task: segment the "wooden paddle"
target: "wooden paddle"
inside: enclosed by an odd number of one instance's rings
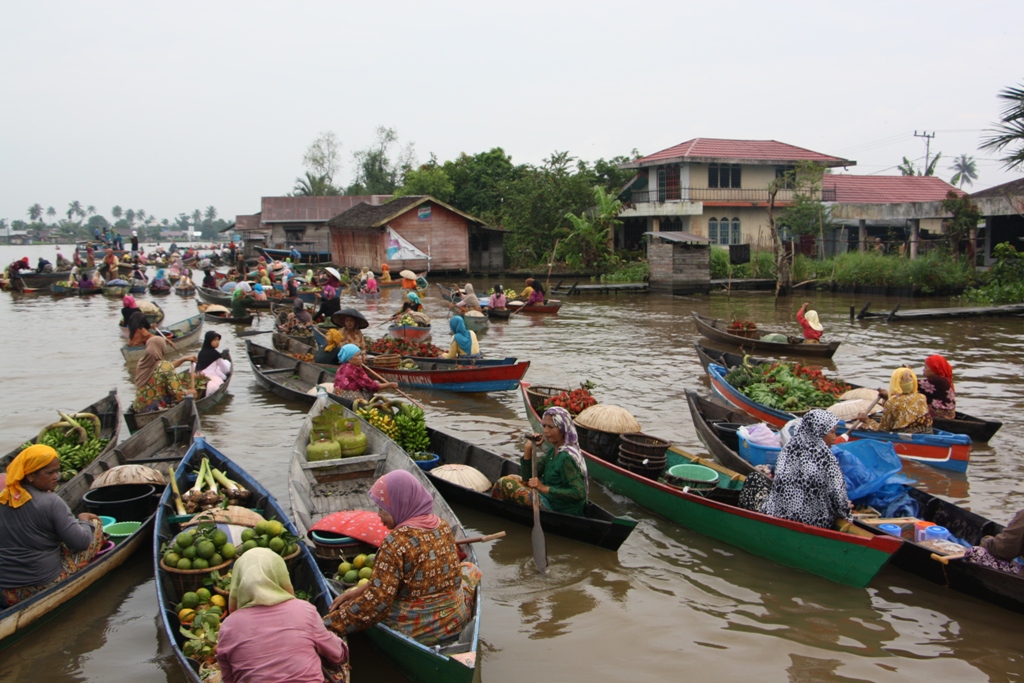
[[[533,495],[533,502],[534,523],[532,531],[532,536],[533,558],[538,572],[544,574],[547,566],[546,547],[546,542],[543,530],[541,525],[540,510],[540,495],[538,490],[534,488]],[[536,462],[538,455],[537,443],[535,440],[533,451],[531,455],[532,478],[536,478],[537,474],[536,469]]]
[[[879,394],[874,401],[865,412],[867,415],[877,405],[882,398],[880,394]],[[848,431],[847,433],[854,431],[860,427],[864,421],[858,420]]]
[[[930,554],[931,559],[940,563],[944,565],[948,565],[951,560],[958,560],[963,559],[966,555],[966,553],[954,555],[944,556],[934,553]]]
[[[383,383],[387,383],[387,380],[377,373],[371,368],[369,366],[363,365],[364,369],[379,382]],[[408,395],[399,389],[395,388],[396,393],[397,393],[411,402],[422,410],[425,410],[424,406]]]
[[[461,545],[482,542],[487,542],[505,537],[507,532],[502,531],[487,535],[455,540],[457,545]]]

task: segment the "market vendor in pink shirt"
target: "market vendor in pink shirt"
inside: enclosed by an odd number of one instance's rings
[[[345,643],[325,627],[315,607],[306,601],[297,599],[284,561],[277,553],[265,548],[253,548],[242,555],[233,565],[228,614],[219,630],[216,657],[224,683],[323,683],[326,679],[322,668],[339,669],[348,659],[348,649]]]
[[[807,310],[809,303],[805,302],[801,307],[796,314],[796,319],[803,329],[804,343],[820,343],[823,331],[823,327],[820,322],[817,312],[813,310]]]

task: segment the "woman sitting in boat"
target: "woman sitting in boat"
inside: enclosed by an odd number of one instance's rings
[[[149,321],[141,310],[138,310],[131,315],[128,325],[128,346],[133,347],[140,347],[145,346],[148,340],[155,335],[151,331],[151,325]]]
[[[470,311],[482,312],[482,308],[479,300],[471,283],[467,283],[462,290],[462,298],[456,303],[451,303],[450,308],[458,308],[462,314],[466,313]]]
[[[345,343],[342,339],[342,330],[335,328],[326,331],[326,341],[323,347],[318,348],[313,361],[314,363],[324,365],[330,364],[335,365],[339,364],[338,354],[341,348]]]
[[[293,299],[293,311],[288,314],[284,322],[279,326],[279,330],[283,332],[291,332],[307,330],[313,325],[312,315],[305,309],[304,303],[299,298]]]
[[[953,371],[947,360],[942,355],[932,355],[926,358],[924,366],[924,376],[919,382],[918,389],[926,398],[929,411],[933,418],[956,419],[956,401],[953,380]]]
[[[177,289],[182,290],[195,289],[195,284],[191,278],[191,272],[188,268],[184,268],[176,285]]]
[[[95,269],[93,273],[91,280],[91,288],[101,288],[105,284],[105,280],[101,274],[100,269]]]
[[[108,249],[98,270],[108,279],[114,279],[118,277],[118,259],[113,249]]]
[[[872,431],[883,431],[905,433],[932,433],[932,419],[925,396],[918,392],[918,383],[915,373],[906,367],[895,370],[892,374],[888,391],[880,389],[878,394],[887,399],[878,422],[868,418],[865,412],[857,416],[863,423],[863,428]]]
[[[507,308],[506,307],[507,302],[502,285],[496,284],[494,287],[494,293],[490,296],[488,308],[498,310]]]
[[[329,629],[344,635],[364,630],[381,623],[426,646],[449,643],[457,638],[472,617],[475,590],[482,576],[478,566],[468,562],[460,562],[453,532],[447,522],[432,513],[434,503],[431,495],[414,475],[404,470],[395,470],[378,479],[367,494],[378,507],[381,521],[390,530],[377,552],[369,583],[350,590],[336,598],[324,620]]]
[[[322,322],[326,320],[331,320],[332,316],[340,310],[340,299],[335,288],[330,286],[325,286],[321,291],[321,301],[319,309],[313,317],[314,322]]]
[[[136,263],[133,268],[130,279],[144,283],[148,283],[148,278],[145,274],[143,266],[138,263]]]
[[[299,295],[299,280],[294,276],[288,275],[285,280],[284,285],[286,296],[292,298],[297,298]]]
[[[231,363],[218,349],[222,337],[218,332],[211,330],[206,333],[202,347],[197,357],[196,370],[209,379],[206,385],[206,395],[210,395],[217,391],[222,384],[226,381],[231,371]]]
[[[536,281],[531,277],[527,277],[525,281],[525,287],[520,291],[518,299],[522,301],[528,301],[534,290],[533,286]]]
[[[378,283],[373,272],[369,270],[366,275],[366,278],[363,284],[360,288],[360,291],[368,294],[379,293]]]
[[[813,310],[807,310],[809,303],[805,302],[797,312],[796,317],[797,322],[801,325],[803,331],[804,343],[809,343],[816,344],[820,343],[823,331],[823,327],[820,322],[817,312]]]
[[[61,253],[57,253],[57,270],[62,271],[70,269],[74,264],[66,259]]]
[[[527,305],[543,305],[546,300],[546,293],[543,287],[539,281],[534,281],[532,285],[532,291],[529,296],[525,298]]]
[[[761,513],[826,529],[832,529],[839,519],[850,519],[851,506],[847,494],[845,480],[837,460],[829,448],[835,441],[838,418],[827,411],[814,408],[804,416],[796,432],[779,453],[770,492]]]
[[[248,306],[254,303],[254,299],[247,290],[251,288],[242,280],[235,288],[232,292],[231,305],[230,303],[231,313],[231,317],[236,319],[245,318],[249,315],[248,310]]]
[[[256,301],[267,301],[268,297],[262,284],[256,283],[253,287],[253,299]]]
[[[351,308],[342,309],[332,316],[331,321],[339,328],[341,335],[341,345],[350,344],[354,344],[362,350],[366,349],[366,341],[361,330],[365,329],[370,325],[362,314],[356,310]]]
[[[361,349],[353,344],[345,344],[339,350],[337,356],[339,366],[334,379],[334,393],[339,395],[356,398],[367,398],[383,389],[394,389],[398,387],[397,383],[378,383],[368,375],[363,365],[364,355]]]
[[[87,565],[105,542],[101,523],[96,515],[84,512],[75,517],[66,502],[53,492],[60,480],[60,462],[57,452],[49,446],[36,444],[21,451],[7,467],[5,487],[0,494],[0,602],[10,606],[27,599],[74,574]]]
[[[441,357],[450,359],[459,358],[481,358],[482,356],[475,332],[467,330],[464,319],[460,316],[454,316],[449,321],[450,329],[454,336],[451,346],[447,352],[442,353]]]
[[[49,261],[43,257],[39,257],[36,269],[37,273],[52,273],[54,270],[53,264]]]
[[[1014,517],[1008,525],[996,536],[986,536],[981,539],[980,545],[969,549],[963,558],[967,561],[1007,573],[1017,575],[1024,575],[1024,564],[1016,561],[1024,555],[1024,510],[1020,510]]]
[[[408,291],[415,291],[417,288],[417,277],[415,273],[409,270],[403,270],[399,272],[402,279],[401,289]]]
[[[192,381],[197,388],[187,387],[175,370],[180,364],[198,361],[197,356],[184,356],[172,362],[164,361],[164,354],[169,342],[161,336],[154,336],[147,340],[145,347],[145,355],[138,361],[135,379],[136,397],[132,405],[134,412],[141,413],[165,409],[180,402],[187,396],[197,396],[200,383]]]
[[[160,267],[157,271],[151,285],[153,289],[161,290],[161,289],[165,290],[170,288],[170,283],[166,275],[166,271]]]
[[[418,313],[423,311],[423,306],[420,298],[417,292],[413,291],[409,291],[407,294],[407,300],[403,302],[401,310],[395,313],[392,317],[392,319],[398,318],[407,313]]]
[[[93,280],[88,276],[84,273],[82,273],[76,283],[77,286],[81,289],[90,289],[94,288]]]
[[[381,265],[381,274],[380,281],[383,283],[389,283],[392,279],[390,273],[390,267],[385,263]]]
[[[564,408],[552,407],[543,412],[543,434],[533,434],[527,439],[521,464],[521,475],[508,475],[500,478],[491,490],[492,497],[527,506],[532,505],[533,491],[539,492],[541,505],[544,509],[575,515],[583,515],[587,500],[587,467],[578,443],[578,437],[570,414]],[[536,456],[536,477],[533,473],[533,460]]]
[[[128,327],[133,314],[141,311],[134,297],[130,295],[125,295],[122,300],[123,306],[121,312],[122,318],[121,327]]]
[[[268,274],[268,272],[265,268],[261,268],[258,273],[257,283],[258,283],[264,286],[272,286],[273,283]]]
[[[212,270],[208,269],[204,271],[204,277],[202,287],[210,289],[217,289],[217,280]]]

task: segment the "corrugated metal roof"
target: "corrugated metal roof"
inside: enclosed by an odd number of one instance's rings
[[[1015,180],[974,193],[970,193],[971,199],[998,198],[1002,198],[1008,196],[1024,196],[1024,178]]]
[[[263,223],[292,222],[326,222],[335,216],[361,203],[377,205],[391,196],[371,195],[360,196],[325,196],[263,197],[261,201]]]
[[[829,166],[854,166],[856,162],[771,140],[745,140],[702,138],[695,138],[623,165],[622,168],[637,168],[671,161],[690,162],[711,162],[722,161],[734,163],[791,163],[799,161],[813,161]]]
[[[950,190],[964,194],[942,179],[934,176],[864,176],[844,174],[825,174],[822,185],[824,189],[834,188],[836,192],[836,202],[843,204],[893,204],[942,201]]]

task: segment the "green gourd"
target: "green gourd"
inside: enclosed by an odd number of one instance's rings
[[[342,449],[338,442],[331,438],[331,432],[328,430],[314,430],[311,433],[311,441],[306,450],[307,461],[311,462],[316,461],[337,459],[342,457]]]
[[[354,420],[346,420],[344,424],[344,429],[337,435],[336,440],[340,446],[341,452],[341,457],[350,457],[361,456],[366,452],[367,444],[367,436],[361,432],[358,421]]]

